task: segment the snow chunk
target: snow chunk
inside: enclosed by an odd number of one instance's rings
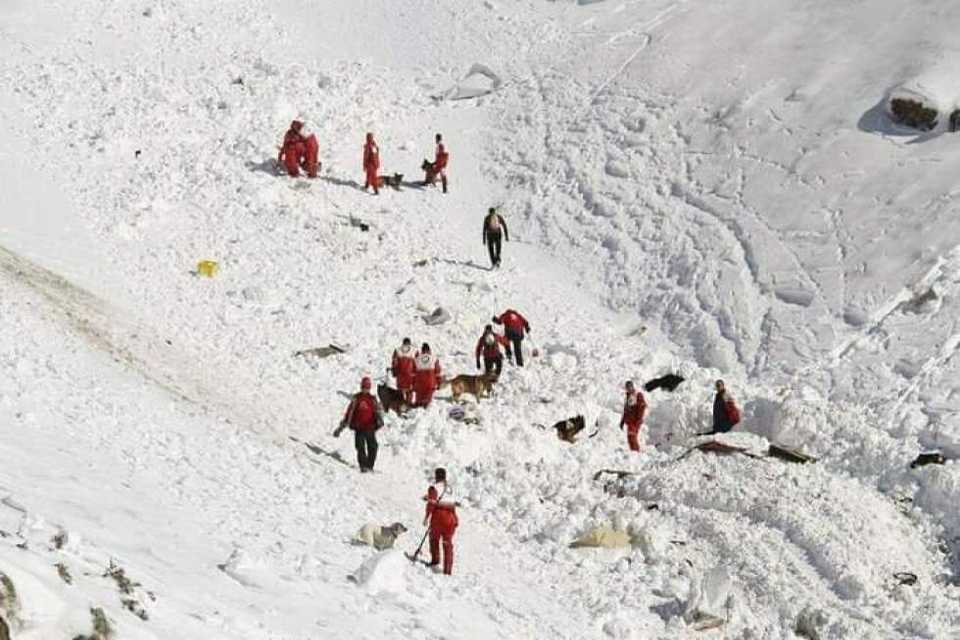
[[[491,93],[499,89],[502,84],[502,79],[487,66],[476,62],[470,68],[467,73],[457,84],[435,98],[442,100],[460,100],[480,97]]]
[[[409,562],[401,552],[394,550],[389,550],[375,555],[367,559],[348,579],[362,587],[368,593],[372,595],[384,592],[397,594],[403,592],[406,587],[405,573]]]

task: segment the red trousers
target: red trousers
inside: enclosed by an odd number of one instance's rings
[[[627,439],[629,450],[639,452],[640,448],[638,438],[640,428],[640,424],[627,424]]]
[[[319,149],[318,142],[315,135],[311,134],[304,143],[299,143],[289,146],[284,150],[283,161],[286,169],[291,177],[295,177],[299,176],[299,171],[302,166],[309,177],[313,178],[317,176],[318,168],[318,153]]]
[[[426,407],[431,403],[433,395],[435,391],[435,386],[431,380],[429,384],[422,382],[415,382],[413,386],[415,406],[422,407]]]
[[[443,557],[443,573],[451,576],[454,556],[453,538],[457,525],[456,515],[451,511],[443,509],[435,511],[431,518],[429,538],[431,559],[430,565],[440,565],[440,549],[442,541]]]
[[[366,180],[364,188],[372,187],[375,194],[379,194],[378,187],[378,177],[377,175],[378,171],[378,167],[366,167],[365,170]]]

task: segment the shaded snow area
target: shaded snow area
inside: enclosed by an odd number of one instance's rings
[[[956,2],[813,3],[688,0],[227,0],[220,2],[0,2],[0,636],[23,639],[604,638],[871,639],[960,638],[960,464],[960,203],[960,140],[949,119],[960,103]],[[465,394],[459,408],[444,387],[429,408],[386,416],[375,474],[358,474],[351,434],[331,435],[362,375],[386,383],[390,355],[404,336],[431,344],[447,376],[476,373],[473,348],[490,317],[512,306],[530,320],[524,369],[508,364],[489,399]],[[460,507],[452,577],[407,559],[423,536],[423,497],[435,466],[445,466]],[[643,382],[670,372],[686,378],[676,391],[650,391],[640,454],[630,453],[619,425],[624,380]],[[296,117],[319,139],[322,168],[317,179],[280,177],[273,164],[283,132]],[[725,378],[744,415],[732,433],[709,438],[714,380]],[[382,175],[404,174],[399,188],[364,193],[360,150],[367,130],[378,136]],[[498,206],[510,229],[501,269],[489,270],[480,225],[489,206]],[[450,152],[450,193],[418,184],[438,131]],[[895,121],[897,98],[935,111],[936,126],[922,128]],[[385,551],[355,542],[357,531],[397,524],[406,528]],[[580,414],[587,425],[572,445],[557,438],[550,425]],[[910,466],[921,453],[939,453],[938,464]],[[204,259],[218,263],[212,278],[197,273]]]

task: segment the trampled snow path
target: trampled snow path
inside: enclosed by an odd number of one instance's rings
[[[902,277],[856,275],[897,243],[863,253],[866,204],[923,176],[927,187],[910,195],[941,221],[952,206],[940,179],[921,172],[927,151],[894,146],[911,172],[872,181],[826,160],[837,151],[821,139],[836,117],[797,106],[815,69],[799,67],[794,84],[726,85],[697,72],[698,92],[672,72],[717,57],[702,32],[737,47],[781,22],[772,4],[739,37],[735,9],[689,1],[680,12],[663,3],[513,6],[421,0],[393,13],[374,0],[333,3],[317,21],[301,2],[281,2],[284,24],[258,1],[241,0],[203,8],[166,1],[149,8],[78,3],[37,12],[32,28],[13,7],[14,36],[0,72],[8,91],[0,105],[17,147],[35,160],[72,150],[59,185],[96,241],[43,245],[19,212],[59,207],[42,188],[0,220],[18,243],[3,263],[24,274],[2,280],[0,418],[18,430],[0,444],[0,484],[29,515],[7,508],[0,529],[29,538],[27,553],[0,540],[0,562],[41,581],[24,599],[43,603],[30,631],[36,638],[89,631],[88,606],[103,605],[126,637],[561,637],[678,637],[688,632],[681,605],[704,572],[719,564],[733,575],[735,597],[725,635],[789,638],[801,608],[823,609],[830,634],[861,637],[948,637],[959,624],[949,559],[938,546],[957,532],[955,465],[907,473],[908,459],[950,423],[916,415],[951,403],[951,394],[912,400],[951,366],[952,257],[934,279],[943,306],[919,307],[925,331],[908,338],[899,306],[875,324],[925,354],[910,385],[851,350],[841,364],[858,383],[902,398],[903,421],[877,423],[889,403],[866,406],[811,377],[807,386],[794,373],[861,330],[836,319],[863,317],[929,268],[922,232],[889,261],[909,265]],[[542,355],[523,371],[510,368],[494,399],[476,408],[477,428],[449,422],[444,401],[410,420],[389,419],[377,475],[364,477],[287,439],[314,440],[352,460],[351,443],[328,436],[360,374],[382,372],[388,353],[404,334],[431,341],[449,372],[472,371],[472,343],[491,314],[507,305],[529,314]],[[407,588],[376,595],[345,580],[372,552],[346,542],[365,521],[419,523],[427,470],[438,464],[449,466],[465,502],[455,580],[411,570],[381,580]],[[746,410],[745,429],[821,456],[813,468],[694,454],[676,463],[680,442],[707,422],[710,382],[726,375]],[[452,194],[411,189],[374,198],[357,191],[358,144],[368,127],[378,132],[387,171],[413,172],[439,129],[454,153]],[[647,438],[663,447],[640,458],[626,455],[616,425],[620,382],[678,368],[690,379],[675,396],[652,395]],[[322,140],[323,179],[293,181],[271,175],[273,146],[290,117],[303,114]],[[437,104],[430,97],[479,61],[507,79],[500,91],[477,102]],[[487,273],[480,240],[480,216],[493,202],[503,202],[513,236],[502,272]],[[628,521],[646,542],[633,552],[569,550],[566,543],[592,525]],[[158,597],[145,623],[124,610],[102,570],[112,556]],[[599,436],[571,447],[532,427],[577,413],[600,422]],[[604,466],[641,473],[621,498],[591,475]],[[349,345],[349,353],[310,364],[292,353],[330,342]],[[882,162],[863,133],[847,132],[842,153]],[[811,20],[779,28],[779,43],[831,25]],[[219,259],[222,274],[208,282],[188,273],[200,258]],[[428,330],[419,318],[439,304],[452,311],[452,322]],[[50,567],[57,559],[87,573],[68,589]],[[75,540],[64,552],[46,549],[58,525]],[[890,582],[898,570],[919,575],[913,589]],[[953,230],[941,227],[935,253],[945,253]],[[854,18],[831,8],[839,34]],[[822,192],[809,222],[800,203]],[[784,137],[800,145],[795,158],[781,148]],[[920,507],[902,513],[891,495]],[[411,548],[420,529],[413,525],[402,546]],[[91,269],[90,252],[110,265]],[[291,40],[304,59],[289,60]]]

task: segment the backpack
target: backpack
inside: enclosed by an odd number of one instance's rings
[[[737,425],[741,419],[741,414],[739,409],[733,400],[726,400],[725,407],[726,415],[731,427]]]
[[[376,422],[376,402],[372,395],[368,394],[360,394],[357,398],[352,417],[353,426],[368,426]]]

